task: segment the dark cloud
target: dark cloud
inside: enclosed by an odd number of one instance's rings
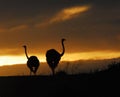
[[[120,12],[119,14],[120,5],[119,7],[120,1],[116,0],[63,0],[13,0],[1,0],[0,5],[0,39],[1,49],[14,49],[6,52],[11,55],[13,52],[18,50],[19,54],[23,52],[19,49],[23,49],[20,46],[27,43],[30,47],[40,51],[41,52],[45,53],[46,50],[52,47],[57,49],[60,50],[60,40],[63,36],[67,38],[66,44],[67,52],[79,52],[84,51],[82,52],[91,51],[99,51],[104,50],[119,51],[120,47],[119,45],[120,41],[120,31],[119,27],[120,23]],[[38,28],[36,26],[37,24],[41,24],[47,22],[62,10],[66,9],[67,8],[75,7],[76,6],[90,6],[91,8],[87,11],[81,14],[74,18],[71,18],[68,20],[60,22],[56,22],[52,24],[50,24],[44,27]]]

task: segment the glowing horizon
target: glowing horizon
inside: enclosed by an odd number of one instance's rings
[[[104,52],[100,51],[102,52],[86,52],[72,53],[71,54],[67,53],[61,58],[61,61],[70,61],[85,60],[90,60],[90,59],[94,60],[101,59],[99,60],[104,59],[108,59],[120,57],[120,52],[106,52],[102,51]],[[0,56],[0,66],[10,65],[19,64],[26,64],[27,60],[27,57],[26,59],[25,55],[14,56],[10,55],[3,55],[5,56]],[[46,58],[45,55],[40,55],[42,56],[37,56],[40,62],[46,62]]]

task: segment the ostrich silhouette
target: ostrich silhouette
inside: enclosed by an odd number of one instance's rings
[[[65,51],[64,42],[66,39],[62,38],[64,39],[61,39],[62,46],[63,50],[61,54],[54,49],[51,49],[46,52],[46,59],[48,64],[52,71],[52,74],[55,75],[55,68],[57,67],[60,60],[63,55],[64,55]]]
[[[33,71],[34,75],[36,75],[36,73],[40,64],[40,63],[37,57],[36,56],[32,56],[28,57],[27,51],[27,47],[28,46],[24,45],[23,46],[25,50],[25,54],[28,60],[27,63],[27,65],[30,70],[30,74],[31,76]]]

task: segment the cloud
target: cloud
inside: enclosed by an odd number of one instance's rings
[[[89,10],[90,8],[90,6],[74,6],[76,7],[72,7],[64,9],[59,12],[52,18],[51,17],[50,23],[59,22],[68,20],[76,17],[80,15],[79,14]]]
[[[0,33],[2,33],[6,31],[6,29],[4,28],[0,28]]]
[[[19,31],[28,29],[30,27],[27,25],[20,25],[13,27],[8,30],[10,31]]]
[[[102,50],[113,50],[118,51],[120,48],[119,44],[120,42],[120,35],[117,34],[120,32],[119,27],[119,8],[118,3],[113,2],[109,3],[108,1],[102,0],[91,1],[89,0],[68,0],[50,1],[46,3],[46,0],[44,3],[40,1],[34,2],[31,0],[31,3],[25,3],[20,1],[20,2],[16,4],[16,0],[14,5],[9,4],[7,1],[8,5],[6,9],[2,6],[1,2],[0,4],[3,8],[0,9],[1,10],[0,27],[0,44],[1,44],[0,48],[3,49],[8,48],[12,49],[17,48],[19,53],[21,48],[19,48],[19,47],[24,44],[32,45],[36,48],[41,48],[41,46],[45,48],[40,51],[40,52],[44,52],[49,48],[56,45],[57,44],[56,40],[58,40],[62,37],[66,37],[67,39],[66,47],[67,49],[66,51],[70,53],[73,52],[93,51]],[[8,51],[7,49],[6,53],[13,52],[9,54],[15,53],[15,51]],[[70,49],[72,45],[73,49]],[[23,53],[22,50],[21,53]],[[8,16],[9,13],[9,18]],[[60,48],[55,48],[58,49]]]
[[[8,28],[7,27],[3,28],[0,28],[0,33],[12,32],[16,32],[23,31],[29,29],[29,25],[26,25],[22,24],[24,25],[19,25]]]
[[[48,20],[43,22],[36,25],[36,27],[42,27],[55,23],[66,21],[77,17],[82,13],[87,11],[92,7],[87,5],[85,6],[77,6],[66,8],[63,9],[50,18]]]

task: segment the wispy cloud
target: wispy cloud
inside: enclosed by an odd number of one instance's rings
[[[6,31],[6,29],[4,28],[0,28],[0,33],[2,33]]]
[[[29,28],[29,26],[27,25],[19,25],[14,27],[13,27],[8,30],[11,31],[19,31],[24,30]]]
[[[59,22],[68,20],[76,17],[80,15],[80,13],[82,13],[89,10],[90,8],[90,6],[77,6],[73,7],[64,9],[59,12],[52,18],[51,17],[50,23]]]
[[[17,32],[25,30],[29,28],[29,27],[30,26],[26,25],[22,24],[24,25],[19,25],[8,28],[7,27],[5,28],[0,28],[0,33],[9,32]]]
[[[87,11],[92,7],[88,5],[85,6],[76,6],[63,9],[57,13],[47,21],[45,21],[42,23],[35,25],[38,27],[49,25],[55,23],[61,22],[72,19],[77,17],[82,13]]]

